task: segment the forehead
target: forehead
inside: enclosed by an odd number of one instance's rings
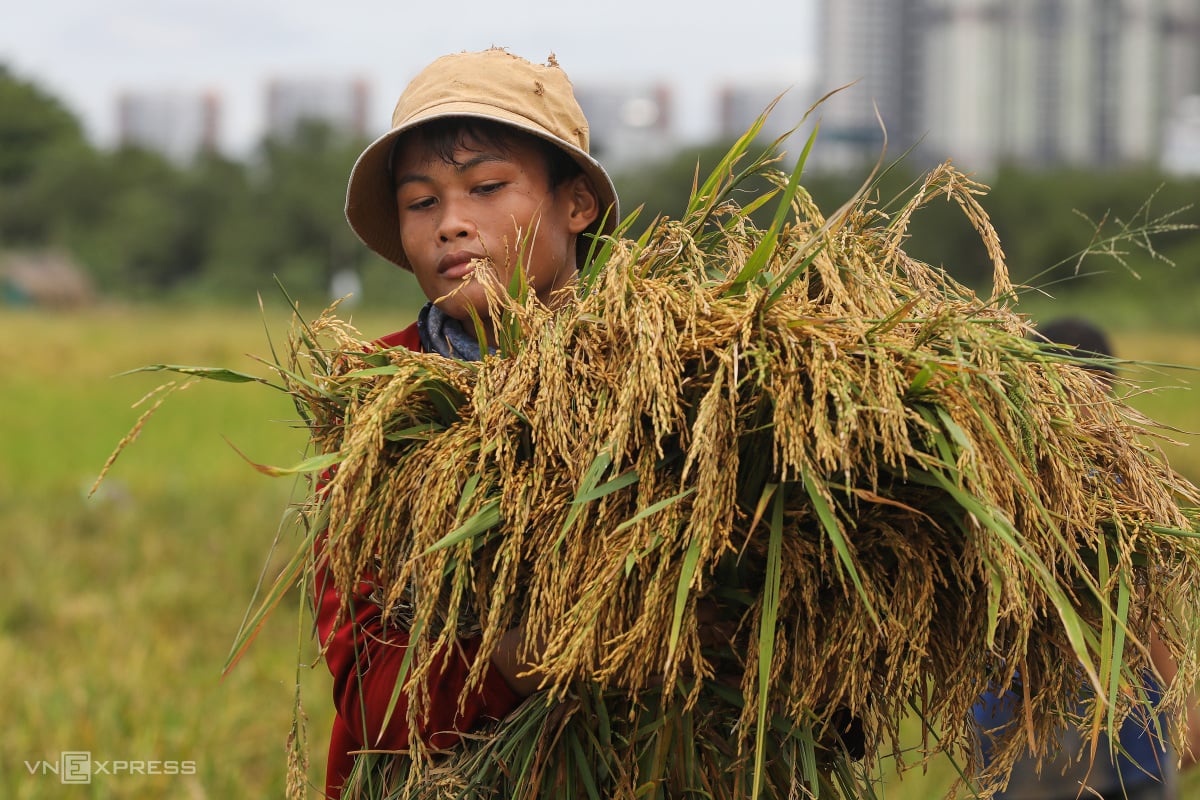
[[[481,136],[467,130],[430,135],[420,128],[398,138],[391,159],[394,174],[406,173],[414,169],[440,165],[461,170],[482,163],[509,163],[526,170],[545,170],[545,161],[539,148],[517,136],[493,135]]]

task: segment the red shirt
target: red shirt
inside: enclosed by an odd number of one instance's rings
[[[350,612],[339,619],[342,596],[335,590],[327,561],[323,556],[324,533],[315,542],[314,592],[319,642],[328,644],[324,658],[333,676],[334,721],[327,764],[326,796],[338,799],[354,764],[353,751],[365,749],[406,750],[412,736],[434,748],[447,748],[460,741],[459,733],[470,731],[482,720],[503,718],[521,699],[495,669],[487,672],[482,686],[467,696],[459,713],[465,681],[480,644],[479,638],[460,639],[459,647],[435,656],[429,711],[415,732],[409,729],[407,696],[402,691],[385,729],[382,725],[409,639],[407,631],[386,624],[379,606],[369,600],[370,586],[362,582],[351,601]],[[377,345],[421,350],[415,325],[377,340]]]

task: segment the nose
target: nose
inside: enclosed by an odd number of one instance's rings
[[[475,224],[462,201],[444,199],[441,204],[441,215],[439,220],[438,233],[440,240],[444,243],[456,238],[470,239],[475,236],[476,229]]]

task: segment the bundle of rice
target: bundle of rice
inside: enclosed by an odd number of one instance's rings
[[[501,354],[472,364],[404,350],[378,351],[332,312],[296,330],[289,362],[279,368],[309,424],[315,449],[339,470],[310,508],[328,528],[332,573],[345,592],[371,572],[383,607],[412,632],[411,720],[425,711],[428,656],[461,635],[482,632],[476,682],[503,632],[521,624],[537,647],[544,687],[513,715],[450,753],[364,754],[348,797],[787,797],[815,793],[868,796],[872,758],[898,752],[899,723],[915,710],[930,728],[926,753],[947,752],[971,770],[978,762],[970,709],[986,688],[1013,689],[1023,700],[1023,725],[999,739],[997,760],[978,785],[994,786],[1022,750],[1042,751],[1064,725],[1107,731],[1149,707],[1141,681],[1152,631],[1167,641],[1182,669],[1159,708],[1175,714],[1197,671],[1194,652],[1200,576],[1196,488],[1171,470],[1146,436],[1156,430],[1078,360],[1043,348],[1015,310],[999,243],[976,199],[982,188],[947,166],[934,170],[896,214],[884,214],[861,195],[827,220],[809,200],[798,178],[774,172],[766,155],[735,176],[748,136],[695,193],[682,221],[658,220],[639,240],[608,240],[582,275],[575,300],[551,311],[520,289],[494,299]],[[995,262],[995,293],[984,299],[902,250],[911,214],[935,197],[959,203]],[[741,207],[729,198],[742,176],[766,173],[778,190]],[[857,765],[837,743],[851,718],[861,725],[868,758]],[[779,210],[764,231],[749,215],[770,200]],[[712,641],[713,617],[726,635]]]

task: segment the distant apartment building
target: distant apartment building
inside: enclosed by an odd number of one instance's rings
[[[892,143],[902,148],[914,145],[922,162],[952,159],[966,170],[988,172],[1006,161],[1026,166],[1111,166],[1157,162],[1161,156],[1168,121],[1184,97],[1200,92],[1200,3],[1191,0],[827,0],[823,4],[823,81],[827,88],[854,80],[861,82],[835,101],[839,110],[834,140],[852,143],[865,137],[868,106],[876,102]]]
[[[1165,133],[1162,161],[1164,171],[1175,176],[1200,176],[1200,94],[1189,96],[1180,101],[1169,118]]]
[[[796,134],[807,136],[811,131],[811,123],[801,124],[815,99],[811,85],[807,82],[788,84],[781,80],[747,80],[723,84],[717,91],[717,131],[719,138],[733,140],[748,131],[760,116],[766,114],[759,136],[765,140],[774,140],[796,130]],[[794,149],[789,141],[784,149]]]
[[[611,171],[617,172],[666,157],[677,147],[673,125],[673,91],[663,83],[631,84],[614,83],[601,85],[575,85],[575,95],[590,124],[590,150]]]
[[[822,123],[815,151],[821,156],[815,162],[820,168],[837,169],[879,156],[886,136],[888,152],[894,155],[913,144],[920,135],[919,105],[922,38],[918,16],[923,0],[822,0],[819,10],[820,65],[817,96],[834,92],[817,111]]]
[[[266,109],[265,132],[268,137],[290,138],[304,122],[313,121],[324,123],[341,132],[352,136],[366,136],[368,122],[370,93],[368,81],[360,79],[324,79],[278,78],[268,82],[266,90]]]
[[[119,145],[140,147],[157,152],[178,163],[187,163],[200,154],[217,151],[220,120],[220,102],[217,96],[210,92],[163,91],[128,91],[119,95],[117,101],[117,140]]]

